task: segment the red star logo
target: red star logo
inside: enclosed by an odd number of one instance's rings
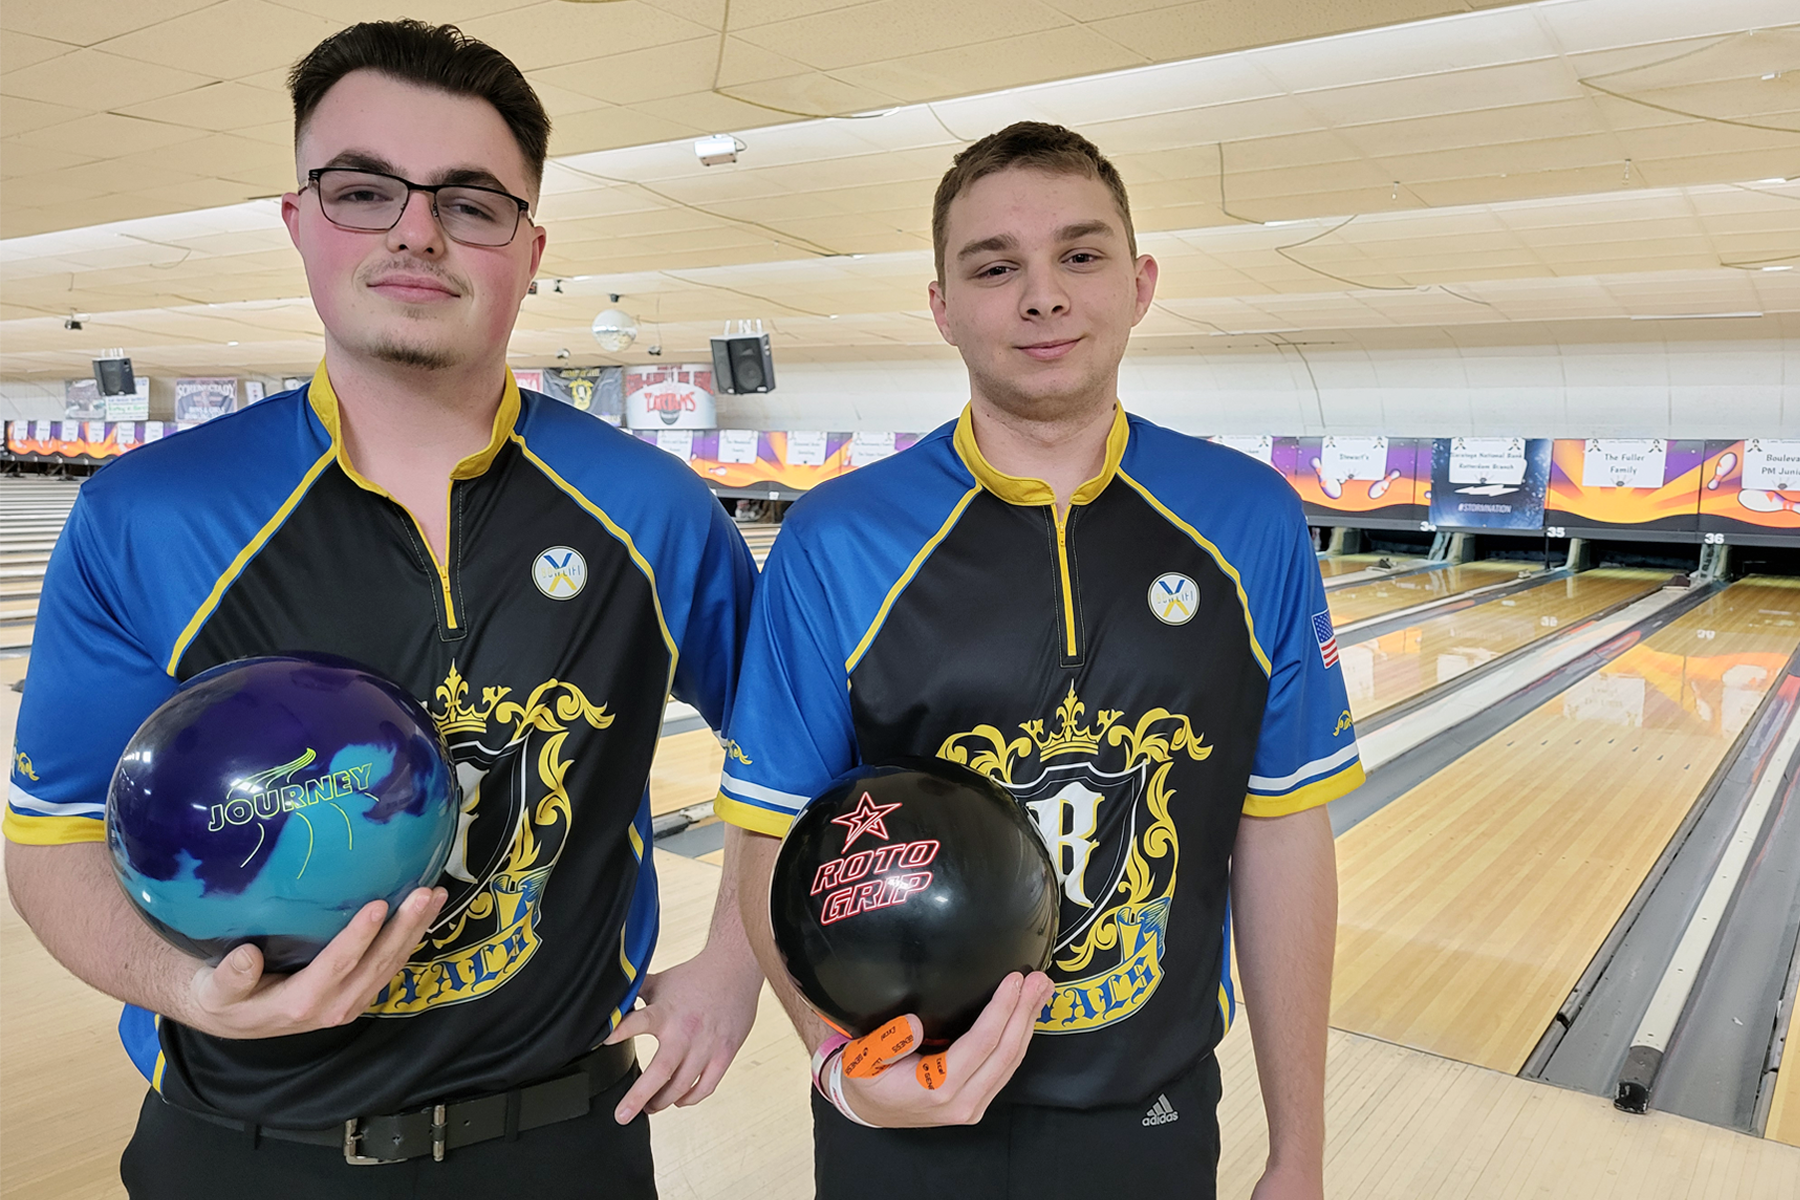
[[[884,841],[890,839],[883,818],[889,813],[901,807],[900,803],[876,805],[868,792],[864,792],[856,809],[849,813],[831,819],[832,823],[843,825],[849,830],[844,845],[844,852],[864,833],[872,833]]]

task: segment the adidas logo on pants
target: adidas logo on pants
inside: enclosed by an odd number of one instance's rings
[[[1179,1120],[1179,1115],[1164,1094],[1159,1094],[1156,1102],[1147,1112],[1141,1123],[1145,1126],[1155,1126],[1173,1122]]]

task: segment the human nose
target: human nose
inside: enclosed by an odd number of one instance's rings
[[[399,218],[388,232],[387,241],[390,252],[396,253],[406,250],[425,256],[441,255],[445,235],[433,211],[433,198],[428,192],[410,192]]]
[[[1065,313],[1069,306],[1069,297],[1054,269],[1029,269],[1024,272],[1024,286],[1020,298],[1022,315],[1040,319]]]

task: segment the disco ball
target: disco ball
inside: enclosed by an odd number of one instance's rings
[[[624,350],[632,344],[639,331],[634,317],[618,309],[610,308],[600,312],[594,320],[591,329],[595,340],[602,349],[610,353],[616,353]]]

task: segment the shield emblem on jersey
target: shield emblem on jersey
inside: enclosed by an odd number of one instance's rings
[[[1075,943],[1102,914],[1119,903],[1121,882],[1144,819],[1148,763],[1120,772],[1104,772],[1088,761],[1047,767],[1034,781],[1004,784],[1027,813],[1048,848],[1063,889],[1057,952]]]

